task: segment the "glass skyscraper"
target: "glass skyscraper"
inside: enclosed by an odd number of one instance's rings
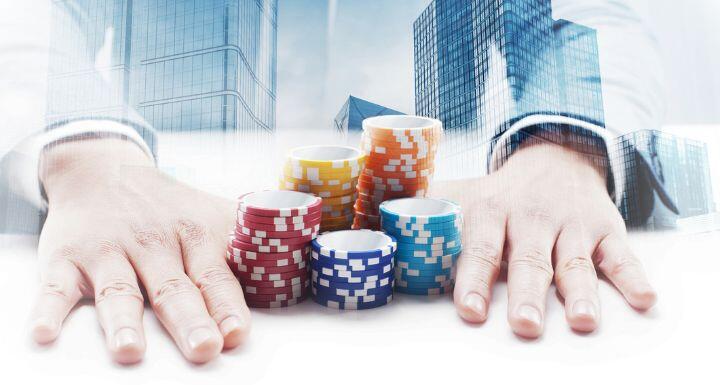
[[[635,226],[643,226],[651,229],[674,228],[678,218],[686,218],[710,213],[716,210],[713,198],[707,144],[654,130],[642,130],[618,137],[613,146],[611,155],[624,160],[623,165],[628,182],[619,207],[624,218],[637,218],[650,217],[646,223],[630,223]],[[668,193],[679,209],[679,216],[666,209],[655,197],[648,199],[642,195],[648,191],[647,181],[637,163],[639,159],[633,155],[637,149],[648,161]]]
[[[517,119],[532,113],[547,113],[587,117],[604,127],[604,119],[596,34],[594,30],[563,20],[553,21],[550,0],[433,0],[414,23],[415,91],[416,113],[437,118],[443,122],[446,132],[446,142],[439,156],[451,162],[455,157],[457,167],[450,167],[458,177],[473,170],[484,169],[487,161],[478,155],[482,147],[489,145]]]
[[[53,44],[71,44],[77,55],[78,61],[66,59],[67,63],[56,63],[53,56],[50,65],[48,120],[90,115],[125,114],[130,110],[136,111],[159,131],[219,130],[223,131],[270,132],[275,129],[277,0],[85,0],[72,2],[81,15],[79,25],[88,42],[63,42],[66,28],[76,28],[73,24],[57,20],[53,28]],[[109,47],[109,59],[100,69],[101,77],[91,72],[91,66],[97,67]],[[56,2],[56,6],[66,6],[62,0]]]

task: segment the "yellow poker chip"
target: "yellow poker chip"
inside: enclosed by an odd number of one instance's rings
[[[311,167],[293,166],[286,162],[283,168],[283,174],[296,179],[316,180],[343,179],[350,179],[358,176],[362,169],[362,167],[353,167],[341,169]]]
[[[321,222],[321,229],[323,229],[327,226],[336,226],[347,225],[349,226],[352,222],[354,218],[354,215],[349,215],[347,216],[339,217],[324,219]]]
[[[281,180],[278,187],[282,190],[292,190],[300,192],[309,193],[324,198],[331,198],[344,196],[355,192],[356,185],[353,183],[346,183],[340,186],[331,186],[337,188],[332,188],[329,186],[314,186],[303,184],[298,184]]]
[[[322,169],[326,171],[362,168],[365,156],[359,149],[353,147],[329,145],[318,145],[314,146],[299,147],[292,149],[287,156],[288,163],[293,167],[316,168]]]
[[[357,183],[358,177],[352,178],[325,179],[318,180],[304,179],[295,178],[291,176],[287,175],[283,175],[282,179],[283,181],[297,184],[315,186],[326,186],[330,187],[337,186],[341,186],[347,183]]]

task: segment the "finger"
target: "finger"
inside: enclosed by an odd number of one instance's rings
[[[142,321],[144,306],[144,301],[138,285],[137,278],[133,269],[128,261],[121,247],[104,247],[105,251],[100,255],[95,255],[88,258],[83,266],[94,291],[95,302],[99,320],[104,332],[107,346],[111,353],[114,360],[122,364],[130,364],[138,362],[142,359],[146,346]]]
[[[184,257],[185,271],[201,292],[210,315],[215,320],[224,339],[224,348],[233,348],[241,344],[246,338],[250,329],[250,312],[245,302],[241,286],[229,268],[225,259],[225,239],[214,239],[202,226],[182,221],[178,233]]]
[[[624,234],[612,233],[602,240],[595,251],[594,260],[600,270],[617,288],[623,295],[631,306],[640,310],[647,310],[655,304],[657,297],[656,293],[648,281],[641,264],[631,251]]]
[[[75,265],[69,260],[64,258],[55,258],[50,261],[41,275],[41,285],[40,292],[31,317],[31,333],[33,338],[37,343],[46,344],[55,340],[59,334],[63,323],[70,311],[82,297],[80,286],[82,281],[82,275]]]
[[[535,338],[541,335],[543,331],[546,297],[553,273],[551,258],[552,247],[555,241],[556,231],[550,220],[550,216],[546,212],[532,210],[510,216],[508,226],[508,243],[509,247],[508,260],[508,320],[514,332],[522,337]]]
[[[598,283],[597,277],[591,257],[592,253],[592,245],[586,232],[578,225],[565,226],[558,236],[555,246],[555,284],[565,301],[565,312],[567,321],[571,328],[578,331],[587,332],[595,330],[599,324],[600,312],[599,298],[597,289]]]
[[[163,235],[151,232],[139,232],[136,236],[139,247],[130,251],[132,256],[131,260],[140,279],[146,288],[150,302],[157,316],[173,338],[185,357],[191,362],[202,363],[210,361],[220,353],[223,345],[222,337],[214,321],[209,315],[201,293],[184,272],[179,248],[172,245],[172,241]]]
[[[489,306],[492,296],[492,288],[500,270],[505,232],[505,217],[503,212],[496,206],[487,203],[474,208],[474,211],[467,214],[464,219],[465,225],[463,232],[463,251],[458,260],[458,266],[454,296],[455,305],[461,317],[469,322],[483,322],[487,319]]]

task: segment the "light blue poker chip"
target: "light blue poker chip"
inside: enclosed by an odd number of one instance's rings
[[[389,231],[387,232],[394,236],[398,244],[398,247],[401,247],[401,244],[407,244],[426,245],[447,243],[448,242],[461,239],[461,234],[459,231],[446,233],[442,235],[427,237],[416,237],[399,235],[400,231],[398,229],[397,233],[392,233]]]
[[[398,261],[396,264],[397,268],[405,269],[418,270],[435,270],[433,271],[448,269],[454,267],[455,265],[454,261],[450,260],[452,261],[447,261],[433,264],[417,263]]]
[[[313,271],[311,281],[319,286],[322,286],[330,288],[336,288],[352,290],[374,289],[382,286],[393,285],[395,277],[395,274],[373,281],[367,282],[353,283],[341,282],[334,280],[323,278],[315,272]]]
[[[396,241],[392,236],[379,231],[365,230],[343,230],[341,231],[327,232],[320,235],[312,242],[312,249],[320,254],[329,258],[342,259],[365,259],[392,255],[396,248]]]
[[[346,297],[366,297],[368,296],[385,297],[392,294],[393,288],[392,284],[370,289],[349,289],[333,287],[329,288],[315,283],[312,283],[313,292],[319,295]]]
[[[452,293],[452,286],[447,288],[410,288],[400,287],[396,286],[395,292],[400,293],[414,295],[422,295],[426,296],[433,295],[442,295],[446,293]]]
[[[456,239],[444,243],[428,244],[420,244],[402,243],[398,243],[398,250],[425,250],[429,251],[446,250],[453,249],[457,247],[461,247],[461,239]]]
[[[397,266],[397,262],[407,262],[413,264],[434,264],[450,262],[450,261],[455,262],[460,257],[460,252],[455,254],[448,254],[440,256],[426,257],[418,257],[400,256],[396,256],[394,261]]]
[[[431,269],[427,270],[423,269],[407,269],[400,267],[396,267],[395,271],[400,273],[404,276],[411,277],[415,276],[422,277],[434,277],[442,275],[449,275],[454,273],[454,267],[450,268],[442,269]]]
[[[379,299],[373,302],[361,303],[347,303],[343,302],[324,299],[316,297],[313,297],[313,301],[323,306],[330,308],[342,310],[364,310],[376,308],[386,305],[392,302],[393,297],[392,295],[385,298]]]
[[[405,281],[420,282],[444,282],[452,279],[454,275],[450,274],[444,274],[428,276],[408,276],[406,272],[405,273],[398,271],[395,274],[395,280],[401,279]]]
[[[400,230],[431,231],[455,230],[457,229],[462,229],[463,221],[461,216],[456,219],[451,221],[435,223],[425,224],[405,222],[389,220],[383,220],[382,224],[383,228],[389,227]]]
[[[399,280],[395,280],[395,286],[398,287],[416,289],[442,288],[449,288],[454,284],[453,280],[449,280],[441,282],[428,282],[409,280],[411,281]]]
[[[460,206],[453,202],[441,199],[429,198],[402,198],[382,202],[379,207],[383,220],[421,224],[428,224],[452,221],[461,216],[461,211]]]
[[[311,251],[311,258],[318,261],[321,264],[325,266],[340,266],[338,270],[358,270],[377,269],[385,265],[393,263],[394,254],[381,257],[375,257],[364,259],[355,258],[351,259],[339,259],[327,257],[320,254],[315,251]]]
[[[462,248],[461,246],[440,250],[423,250],[403,249],[399,249],[396,253],[396,257],[415,257],[422,258],[433,257],[452,254],[456,254],[461,252]]]
[[[460,237],[461,233],[461,228],[444,229],[436,230],[417,230],[399,229],[388,225],[384,225],[383,230],[394,237],[430,238],[437,237],[446,237],[450,238],[455,237]]]

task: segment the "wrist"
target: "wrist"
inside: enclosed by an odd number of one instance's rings
[[[61,143],[46,148],[41,155],[39,169],[39,177],[49,200],[63,191],[69,190],[75,194],[79,191],[77,187],[77,183],[88,183],[82,187],[87,188],[99,185],[105,180],[117,174],[120,168],[129,166],[142,167],[154,167],[153,161],[135,143],[120,139],[112,138],[99,138]]]
[[[605,162],[590,158],[587,154],[578,152],[567,147],[552,143],[526,143],[513,153],[499,171],[505,169],[534,170],[541,172],[563,173],[570,177],[579,178],[606,188],[608,173],[608,168]]]

